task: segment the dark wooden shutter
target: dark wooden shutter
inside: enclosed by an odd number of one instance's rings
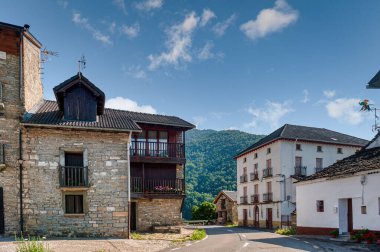
[[[4,188],[0,187],[0,234],[4,234],[5,229],[5,225],[4,210],[3,192],[3,189]]]

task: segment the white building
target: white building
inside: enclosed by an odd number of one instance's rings
[[[380,231],[380,188],[379,184],[380,178],[380,132],[371,143],[364,149],[351,156],[340,161],[332,165],[321,172],[305,178],[302,182],[296,183],[297,199],[297,232],[301,234],[327,234],[333,230],[339,229],[340,234],[365,228],[374,231]]]
[[[281,226],[281,221],[286,222],[290,221],[290,216],[295,210],[296,206],[295,187],[294,182],[305,176],[314,174],[316,170],[320,170],[334,163],[339,160],[351,155],[364,146],[368,141],[325,129],[285,124],[285,125],[275,131],[254,144],[245,150],[236,155],[237,165],[238,220],[240,226],[250,226],[271,228]]]

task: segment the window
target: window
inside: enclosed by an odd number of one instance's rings
[[[244,167],[243,170],[243,175],[246,175],[247,173],[247,167]]]
[[[248,158],[244,157],[243,162],[246,163],[247,159]]]
[[[258,184],[255,184],[254,187],[254,193],[255,195],[259,194],[258,188]]]
[[[302,157],[295,157],[295,166],[298,167],[302,167]]]
[[[258,174],[258,163],[254,164],[254,173],[257,174]]]
[[[380,216],[380,198],[378,198],[378,202],[379,214]]]
[[[267,193],[271,193],[272,191],[272,182],[270,181],[271,182],[267,182]]]
[[[267,148],[267,154],[270,154],[271,152],[271,148]]]
[[[221,209],[226,209],[226,200],[225,199],[221,199]]]
[[[84,213],[83,208],[83,195],[65,195],[65,213],[68,214],[82,214]]]
[[[258,154],[256,153],[254,153],[254,158],[257,159],[258,158]]]
[[[266,168],[272,168],[271,163],[271,159],[267,159],[269,160],[266,160]]]
[[[366,206],[361,206],[361,214],[367,214],[367,211]]]
[[[5,164],[5,155],[4,151],[5,152],[4,150],[5,144],[0,143],[0,164]]]
[[[316,202],[317,212],[324,212],[324,201],[322,200],[317,200]]]
[[[88,186],[88,171],[87,167],[84,167],[84,163],[83,152],[79,153],[67,152],[66,151],[64,155],[65,157],[65,161],[64,166],[61,167],[62,176],[61,179],[61,186],[64,187],[83,187]]]
[[[243,193],[244,197],[247,196],[247,187],[245,187],[247,186],[243,187]]]
[[[339,154],[343,154],[342,148],[337,148],[337,153]]]
[[[316,158],[316,168],[318,169],[322,169],[323,167],[323,158]]]
[[[301,146],[301,144],[296,144],[296,150],[298,151],[302,151]]]
[[[322,146],[317,146],[317,152],[324,152],[322,150]]]

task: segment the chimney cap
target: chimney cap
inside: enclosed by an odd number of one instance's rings
[[[30,26],[31,25],[25,24],[24,25],[25,30],[29,30]]]

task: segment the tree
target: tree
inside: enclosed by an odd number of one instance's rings
[[[192,209],[192,219],[195,220],[209,220],[216,219],[217,215],[216,210],[216,206],[213,204],[209,202],[204,202],[197,206],[193,206]]]

